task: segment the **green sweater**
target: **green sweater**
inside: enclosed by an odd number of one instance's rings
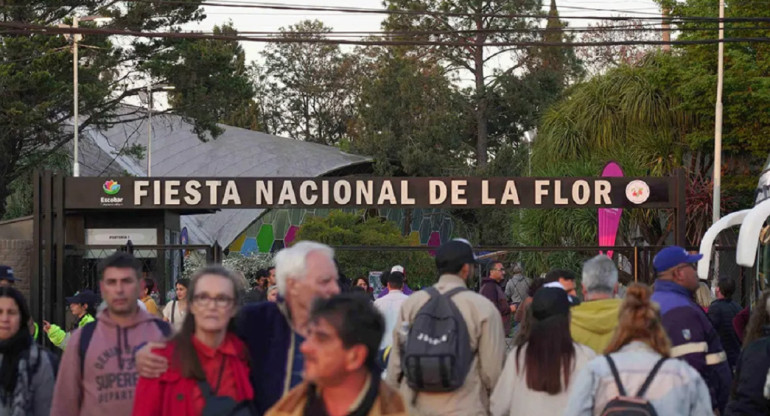
[[[62,349],[65,349],[70,333],[65,331],[58,326],[54,324],[52,324],[48,333],[48,337],[51,342],[56,346]],[[86,314],[78,321],[78,328],[81,328],[87,324],[96,320],[91,314]]]

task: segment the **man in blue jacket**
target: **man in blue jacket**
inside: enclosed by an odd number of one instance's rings
[[[700,373],[709,388],[713,408],[723,413],[728,400],[732,377],[719,337],[705,313],[693,300],[693,294],[697,290],[699,281],[696,272],[695,264],[703,256],[699,254],[689,254],[683,247],[670,246],[661,250],[654,258],[653,264],[658,276],[655,282],[652,299],[660,305],[663,324],[672,343],[671,357],[678,357],[685,360]]]
[[[263,415],[288,391],[302,382],[304,359],[299,347],[307,336],[310,309],[315,298],[329,298],[341,292],[337,283],[338,271],[334,262],[334,252],[329,246],[305,240],[277,253],[275,259],[279,301],[250,304],[243,307],[236,319],[236,333],[246,343],[250,356],[250,380],[255,393],[254,402],[259,415]],[[144,377],[156,377],[165,372],[168,364],[165,359],[151,352],[151,348],[157,348],[163,344],[150,343],[136,353],[136,365],[140,375]]]

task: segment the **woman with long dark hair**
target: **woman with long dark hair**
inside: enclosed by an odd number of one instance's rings
[[[163,320],[172,324],[175,331],[179,331],[181,329],[188,307],[188,290],[190,283],[190,279],[186,278],[179,278],[175,285],[175,296],[177,297],[166,305],[163,310]]]
[[[765,307],[770,303],[770,290],[766,290],[760,294],[759,298],[751,309],[749,320],[744,333],[743,342],[744,348],[754,341],[764,337],[770,335],[770,308]]]
[[[354,292],[360,292],[366,294],[367,298],[373,301],[374,299],[374,295],[368,281],[365,277],[358,277],[354,279],[352,288],[350,289]]]
[[[22,293],[11,287],[0,287],[0,362],[0,414],[12,416],[49,416],[55,382],[54,371],[57,365],[52,355],[33,342],[27,324],[30,319],[30,312]]]
[[[531,321],[526,342],[516,347],[510,352],[499,380],[490,398],[490,409],[493,416],[528,414],[556,415],[561,413],[566,406],[569,391],[575,374],[596,355],[586,346],[572,342],[569,326],[569,313],[570,303],[566,292],[559,288],[541,288],[534,295],[528,311]]]
[[[725,412],[726,415],[739,415],[770,414],[770,326],[770,290],[765,290],[756,304],[752,307],[742,351],[736,367],[731,397]]]
[[[237,279],[233,273],[221,266],[209,266],[196,273],[191,282],[189,292],[190,306],[180,331],[157,353],[169,360],[169,368],[161,377],[154,379],[140,378],[136,389],[133,416],[196,416],[212,414],[211,403],[226,401],[231,410],[227,415],[250,415],[253,392],[249,379],[248,353],[245,346],[233,332],[233,319],[236,314],[240,294]],[[237,408],[241,413],[231,413]],[[217,407],[221,413],[223,407]]]
[[[95,307],[96,307],[97,297],[93,291],[87,289],[78,292],[73,296],[65,299],[69,305],[70,312],[78,319],[69,332],[66,332],[58,326],[50,323],[44,320],[44,324],[43,329],[48,335],[49,340],[58,348],[65,349],[67,342],[72,331],[94,321],[97,313]]]
[[[662,324],[658,305],[651,300],[652,291],[647,285],[633,284],[628,288],[619,312],[619,323],[611,340],[605,351],[605,356],[598,357],[591,361],[576,378],[564,416],[579,416],[602,415],[610,401],[620,396],[642,396],[638,399],[648,401],[659,415],[712,415],[711,399],[707,386],[699,374],[683,360],[671,359],[671,344]]]

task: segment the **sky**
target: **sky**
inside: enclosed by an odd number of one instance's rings
[[[191,30],[211,31],[214,25],[220,25],[231,20],[238,31],[274,31],[306,19],[319,19],[336,31],[381,31],[380,24],[386,15],[344,13],[340,12],[314,12],[271,10],[247,8],[232,8],[205,6],[207,17],[203,22],[187,28]],[[569,20],[569,16],[603,16],[622,15],[650,17],[660,10],[652,0],[557,0],[557,7],[561,16],[572,26],[586,26],[586,20]],[[382,8],[382,0],[273,0],[273,2],[292,5],[327,6],[373,8]],[[243,42],[247,57],[247,61],[258,60],[260,51],[265,45],[253,42]],[[619,12],[572,9],[570,7],[619,10]],[[265,3],[271,0],[238,0],[244,3]],[[543,0],[546,10],[550,0]]]

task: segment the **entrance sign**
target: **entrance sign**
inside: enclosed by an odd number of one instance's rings
[[[145,229],[86,229],[85,240],[85,245],[109,245],[113,246],[120,245],[126,245],[129,240],[135,245],[157,245],[157,230],[153,228]]]
[[[281,207],[304,208],[384,207],[403,208],[480,208],[484,207],[517,208],[603,207],[608,208],[672,208],[676,206],[676,178],[658,177],[554,178],[511,177],[481,178],[475,177],[429,178],[336,177],[332,178],[163,178],[151,179],[131,177],[108,178],[68,177],[65,181],[65,209],[185,209],[270,208]]]

